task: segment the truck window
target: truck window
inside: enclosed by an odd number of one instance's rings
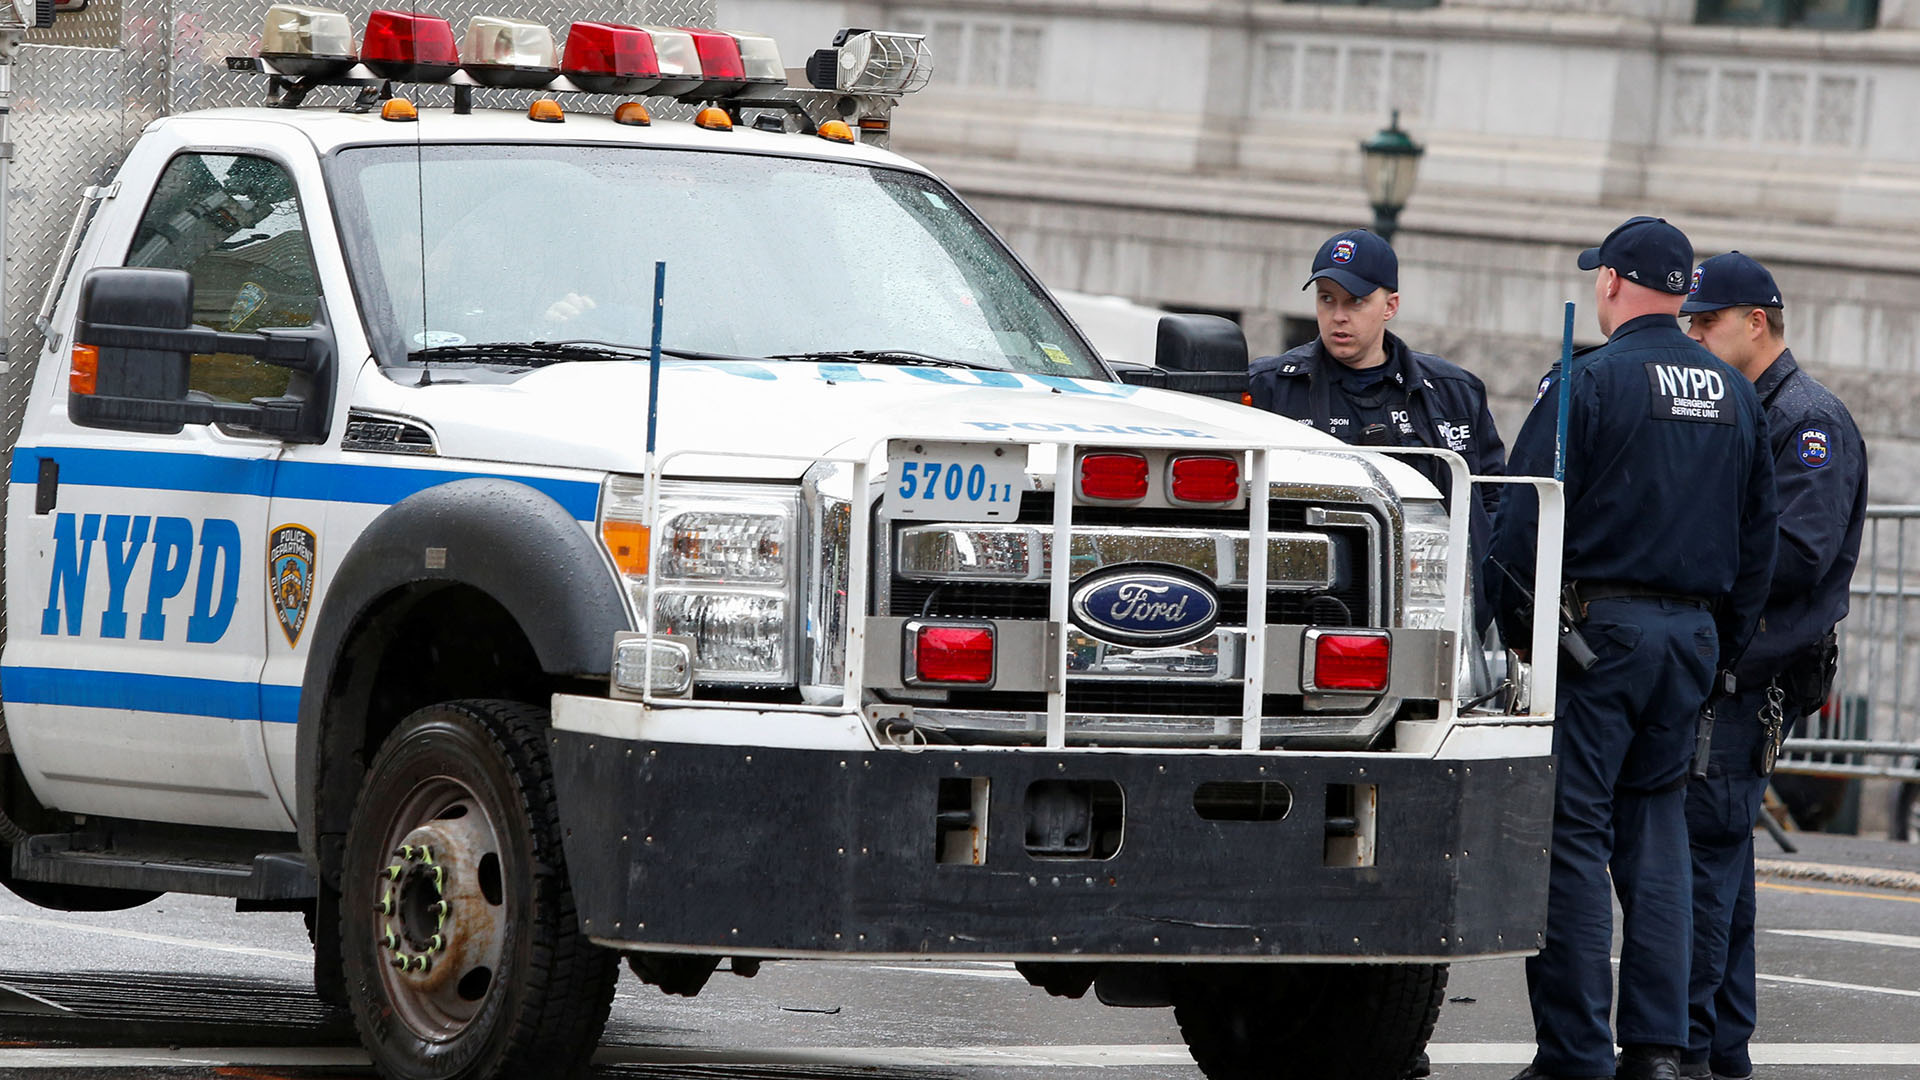
[[[577,339],[643,346],[648,340],[654,262],[669,264],[665,335],[669,347],[754,356],[852,350],[909,350],[984,366],[1044,375],[1102,377],[1089,349],[1049,298],[980,222],[939,183],[909,171],[811,159],[614,146],[442,145],[345,148],[328,161],[329,182],[378,358],[390,365],[425,347]]]
[[[310,326],[319,302],[316,274],[294,182],[282,167],[267,159],[245,155],[188,153],[175,158],[163,173],[137,230],[126,265],[186,270],[195,281],[194,322],[217,330],[239,332]],[[207,354],[193,357],[188,389],[217,400],[239,402],[285,394],[291,371],[236,354]]]

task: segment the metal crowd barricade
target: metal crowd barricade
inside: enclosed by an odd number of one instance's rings
[[[1778,767],[1780,772],[1920,780],[1920,712],[1916,712],[1916,692],[1920,692],[1919,652],[1911,635],[1920,634],[1920,506],[1869,507],[1859,560],[1850,586],[1850,614],[1838,627],[1839,665],[1830,698],[1785,745]]]

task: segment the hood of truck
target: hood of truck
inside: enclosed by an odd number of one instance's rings
[[[1339,441],[1295,421],[1235,403],[1118,383],[928,366],[797,362],[704,362],[667,360],[662,363],[657,447],[668,475],[792,480],[819,457],[873,449],[878,460],[888,438],[1071,440],[1080,445],[1148,443],[1205,449],[1212,445],[1255,445],[1311,451],[1341,448]],[[639,474],[645,463],[649,370],[644,362],[579,362],[537,370],[510,382],[403,387],[379,377],[363,385],[362,408],[417,418],[432,428],[442,456]],[[1365,469],[1352,459],[1311,453],[1289,464],[1288,479],[1372,487]],[[1432,496],[1432,486],[1409,468],[1375,458],[1404,496]]]

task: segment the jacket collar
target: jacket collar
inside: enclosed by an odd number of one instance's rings
[[[1758,396],[1764,400],[1799,369],[1790,349],[1785,349],[1762,374],[1755,384],[1755,389]]]
[[[1403,341],[1390,331],[1385,331],[1382,344],[1386,354],[1387,380],[1410,394],[1433,389],[1433,384],[1419,364],[1415,354]],[[1316,338],[1313,344],[1314,369],[1309,374],[1315,377],[1333,377],[1347,368],[1327,353],[1322,339]]]

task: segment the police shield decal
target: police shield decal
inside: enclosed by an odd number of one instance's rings
[[[317,539],[313,530],[301,525],[289,524],[276,527],[270,533],[267,566],[273,609],[290,646],[296,646],[304,626],[313,593],[313,577],[316,561]]]

